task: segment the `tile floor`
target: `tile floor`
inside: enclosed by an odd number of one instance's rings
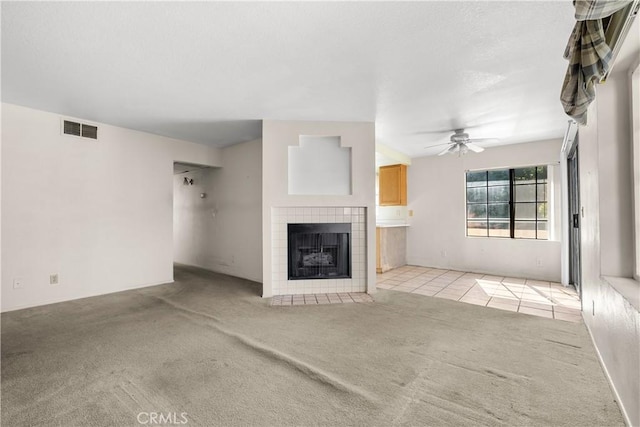
[[[271,301],[271,306],[284,306],[326,304],[349,303],[360,303],[373,302],[373,298],[369,295],[365,293],[330,293],[326,294],[312,294],[284,295],[274,296]]]
[[[573,322],[581,322],[581,303],[575,290],[571,287],[565,287],[558,283],[519,278],[502,277],[457,271],[413,266],[405,266],[377,275],[377,288],[385,289],[454,300],[467,303],[543,317]]]

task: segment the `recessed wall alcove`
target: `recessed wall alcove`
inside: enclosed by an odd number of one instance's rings
[[[341,146],[341,136],[312,136],[300,135],[299,140],[299,146],[288,146],[288,195],[352,195],[351,162],[351,148]]]

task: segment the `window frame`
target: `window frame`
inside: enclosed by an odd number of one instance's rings
[[[550,240],[549,217],[550,207],[549,194],[549,165],[544,165],[526,166],[480,170],[469,170],[465,172],[465,236],[473,238],[504,238],[528,240]],[[508,233],[496,233],[492,234],[492,230],[501,230],[500,228],[492,229],[491,224],[496,224],[505,219],[496,215],[492,221],[490,205],[501,205],[508,204]],[[490,187],[509,187],[507,202],[500,200],[490,200]],[[517,201],[517,187],[534,185],[533,200]],[[533,181],[517,183],[516,170],[534,169],[535,173]],[[516,217],[518,207],[526,205],[534,205],[535,217],[526,219]],[[470,229],[469,222],[484,222],[486,226],[486,235],[474,235],[469,233]],[[485,197],[480,201],[469,201],[469,188],[486,188]],[[518,235],[517,223],[533,223],[533,237]],[[489,181],[489,172],[508,173],[508,182],[505,186],[504,181]],[[485,216],[478,218],[469,216],[471,206],[485,206]],[[476,174],[481,173],[485,174],[484,180],[476,181],[468,181],[471,173]],[[546,224],[546,237],[541,237],[540,224]],[[540,185],[545,185],[544,198],[539,198]],[[545,214],[541,219],[539,211],[542,204]],[[470,182],[484,182],[484,185],[469,185]],[[544,172],[544,178],[540,176],[542,168]],[[502,182],[499,184],[489,185],[492,182]],[[474,228],[479,231],[483,228]]]

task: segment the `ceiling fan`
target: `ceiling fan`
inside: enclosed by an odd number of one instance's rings
[[[456,154],[461,155],[465,154],[470,150],[477,153],[484,151],[484,148],[476,144],[477,142],[486,141],[495,141],[495,138],[491,138],[473,139],[469,138],[469,134],[464,132],[464,129],[455,129],[453,134],[450,137],[450,142],[429,147],[426,148],[436,147],[440,145],[450,145],[437,155],[440,156],[446,154]]]

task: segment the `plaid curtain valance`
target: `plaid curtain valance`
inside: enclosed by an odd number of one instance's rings
[[[602,20],[607,17],[630,4],[633,0],[574,0],[575,16],[577,20],[564,53],[564,58],[569,60],[569,65],[564,80],[560,97],[565,113],[581,124],[586,124],[588,107],[595,97],[595,84],[599,82],[609,69],[612,53],[610,47],[606,44]]]

